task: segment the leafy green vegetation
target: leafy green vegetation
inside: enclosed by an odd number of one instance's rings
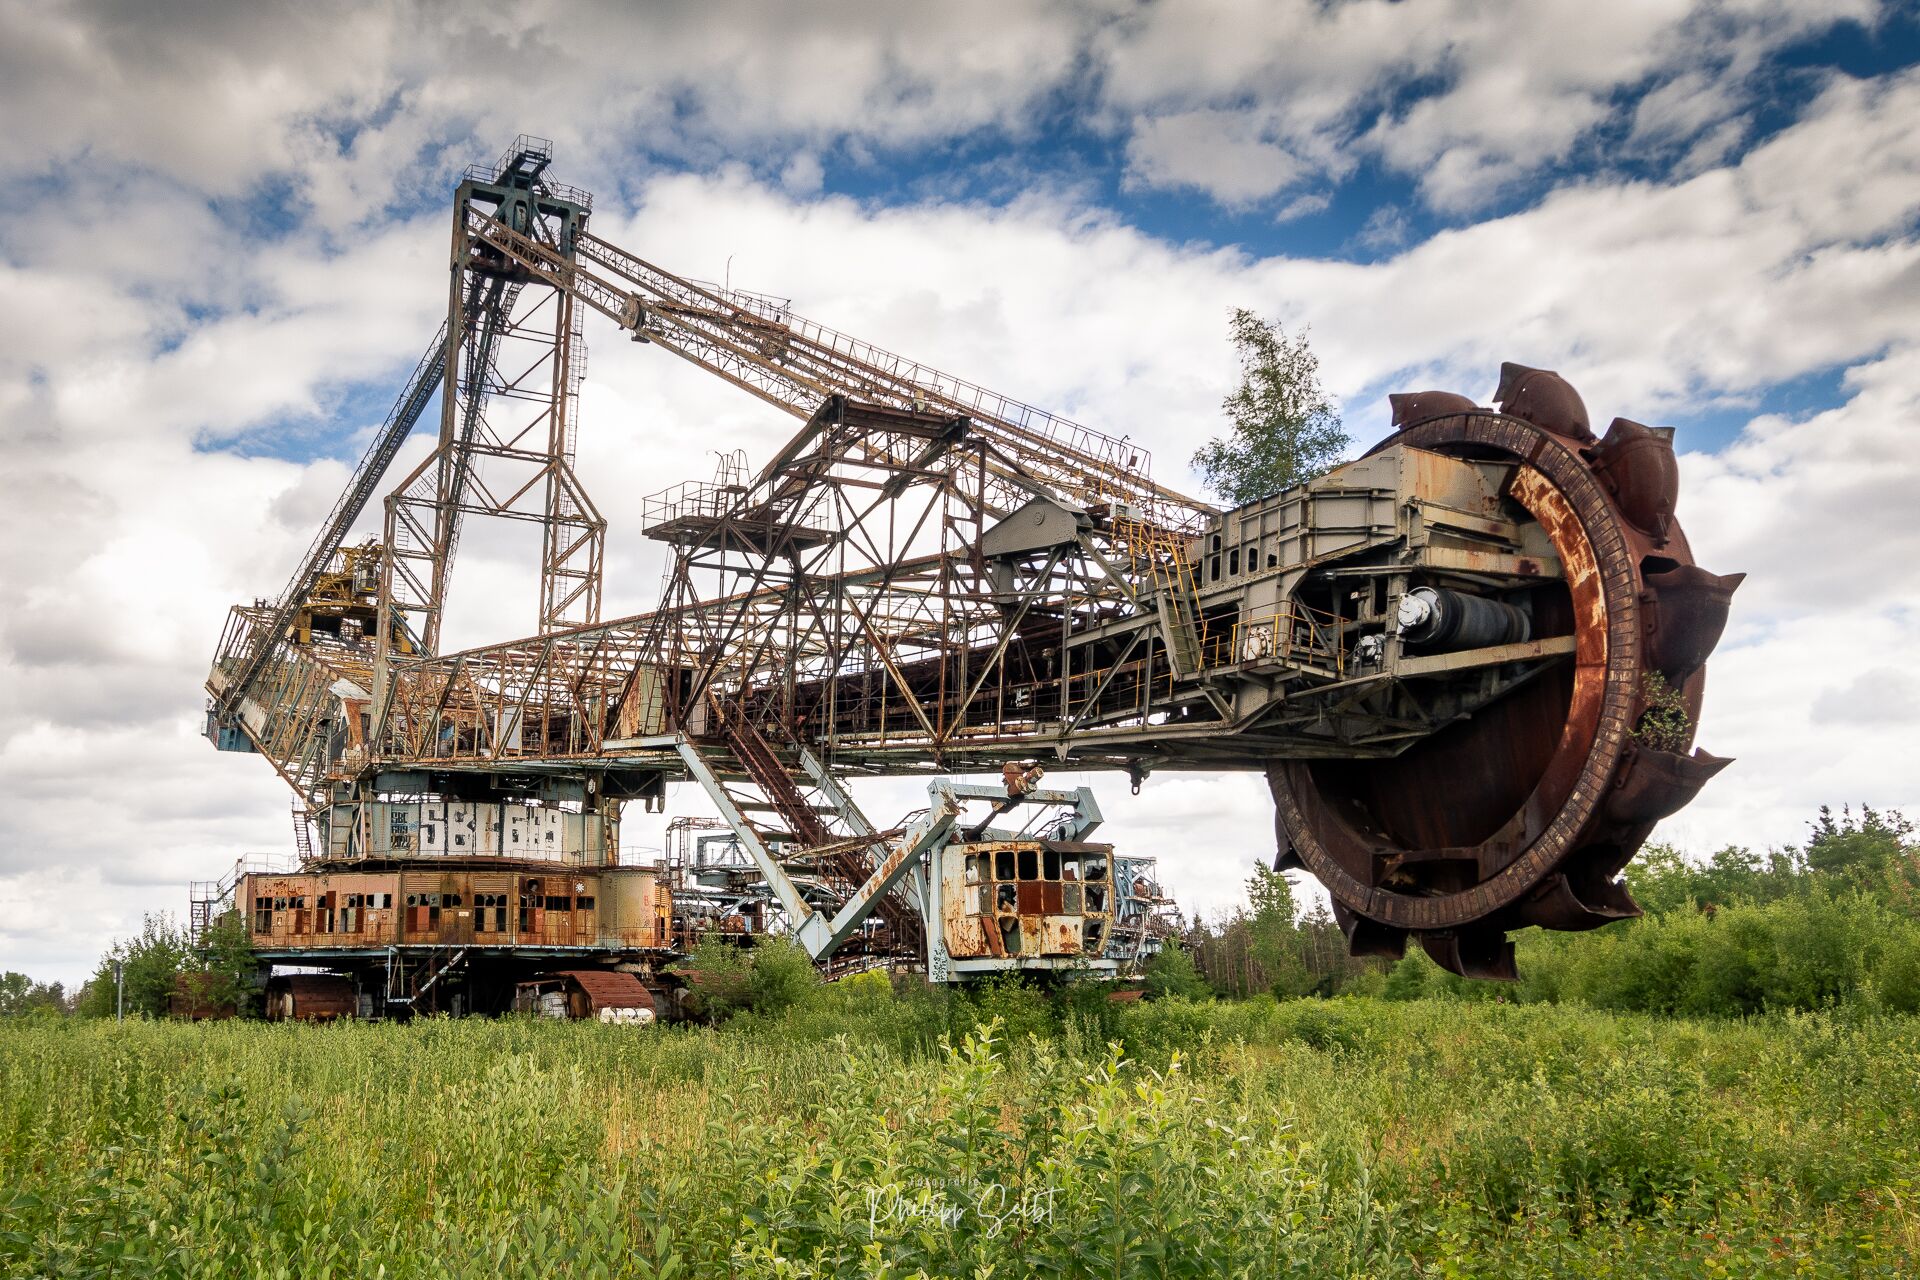
[[[185,930],[170,917],[159,913],[145,915],[141,933],[134,938],[116,941],[101,960],[95,974],[81,989],[74,1011],[86,1017],[114,1017],[117,999],[124,995],[124,1012],[158,1017],[167,1014],[178,974],[191,963],[190,941]],[[116,984],[115,965],[122,967],[123,992]]]
[[[1550,1007],[1359,999],[1110,1002],[1003,982],[967,996],[906,988],[871,973],[808,991],[780,1013],[740,1012],[722,1028],[630,1028],[509,1020],[328,1027],[15,1019],[0,1027],[0,1273],[19,1276],[1214,1276],[1909,1276],[1920,1263],[1920,1222],[1908,1206],[1920,1143],[1920,1018],[1825,1014],[1700,1022]]]
[[[1317,360],[1303,332],[1289,336],[1282,326],[1245,309],[1235,309],[1230,315],[1230,335],[1240,359],[1242,377],[1239,387],[1222,402],[1232,429],[1226,437],[1211,439],[1191,459],[1213,491],[1234,507],[1252,502],[1321,475],[1335,465],[1351,442],[1319,381]]]
[[[125,1014],[159,1017],[167,1014],[184,975],[199,1005],[213,1007],[231,1006],[237,1012],[249,1012],[257,995],[251,985],[256,967],[245,919],[239,912],[230,912],[216,920],[207,931],[201,946],[196,948],[187,930],[171,917],[163,914],[147,914],[138,937],[116,941],[102,958],[95,973],[74,999],[73,1012],[86,1017],[115,1017],[121,992],[116,988],[115,965],[121,965]]]
[[[1286,878],[1257,869],[1245,911],[1152,960],[1142,1001],[1114,1002],[1092,981],[1043,989],[1010,977],[951,992],[870,972],[825,985],[791,945],[702,945],[686,967],[705,1026],[634,1028],[515,1019],[333,1027],[36,1017],[0,1019],[0,1274],[18,1276],[1329,1276],[1908,1276],[1920,1271],[1920,1217],[1913,1207],[1920,1125],[1920,848],[1901,814],[1823,811],[1804,847],[1757,854],[1731,848],[1698,865],[1654,846],[1628,872],[1647,917],[1581,935],[1521,934],[1519,984],[1466,983],[1413,953],[1395,965],[1347,959],[1331,918],[1298,910]],[[155,1010],[176,974],[239,971],[251,958],[214,939],[197,959],[163,920],[119,946],[132,1010]],[[10,974],[0,991],[10,1011],[58,1008],[49,991]],[[82,1007],[111,1006],[111,979],[90,983]]]
[[[1210,987],[1219,995],[1375,994],[1397,999],[1439,997],[1488,1002],[1567,1002],[1617,1010],[1704,1016],[1849,1007],[1867,1011],[1920,1012],[1920,842],[1905,816],[1864,807],[1856,812],[1822,809],[1804,846],[1759,852],[1726,847],[1702,863],[1686,860],[1669,846],[1649,845],[1626,869],[1626,879],[1646,916],[1577,935],[1526,929],[1515,935],[1520,980],[1516,985],[1470,981],[1445,974],[1416,947],[1389,969],[1380,962],[1349,958],[1336,923],[1322,911],[1298,912],[1283,877],[1256,865],[1248,882],[1249,908],[1192,931],[1186,942]]]
[[[1648,672],[1644,678],[1643,685],[1647,706],[1630,732],[1632,737],[1654,750],[1677,753],[1686,751],[1692,740],[1693,726],[1680,690],[1670,685],[1659,672]]]
[[[1460,999],[1577,1002],[1608,1009],[1703,1015],[1849,1007],[1907,1013],[1920,1012],[1920,850],[1911,823],[1899,814],[1869,810],[1838,815],[1823,809],[1806,846],[1759,855],[1737,848],[1722,850],[1704,864],[1691,863],[1659,845],[1648,849],[1627,869],[1628,884],[1648,915],[1587,934],[1523,933],[1516,939],[1521,982],[1507,986],[1468,982],[1443,973],[1422,955],[1410,953],[1389,975],[1383,992],[1390,996],[1448,995]]]
[[[38,982],[19,972],[7,971],[0,975],[0,1016],[37,1015],[57,1016],[67,1012],[68,998],[61,983]]]
[[[673,968],[688,989],[687,1011],[704,1022],[721,1023],[740,1013],[777,1014],[804,1001],[821,982],[813,962],[798,945],[783,937],[761,937],[752,948],[745,948],[719,934],[709,932],[695,948],[691,957]]]

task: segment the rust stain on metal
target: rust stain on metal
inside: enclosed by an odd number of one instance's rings
[[[376,447],[279,599],[233,609],[206,680],[214,745],[259,753],[296,792],[302,876],[242,879],[236,901],[263,956],[346,956],[393,949],[470,948],[519,965],[544,964],[554,949],[658,950],[699,923],[745,934],[871,893],[879,925],[864,940],[933,962],[911,895],[862,888],[902,868],[901,853],[835,794],[829,771],[1002,773],[995,816],[1042,794],[1040,765],[1126,768],[1137,784],[1151,766],[1266,770],[1285,842],[1331,888],[1354,946],[1388,951],[1413,935],[1457,972],[1505,973],[1507,927],[1618,918],[1610,881],[1647,836],[1647,818],[1688,797],[1709,766],[1628,753],[1650,669],[1674,681],[1692,718],[1737,579],[1700,571],[1673,515],[1679,486],[1670,433],[1618,418],[1597,445],[1583,399],[1557,372],[1502,365],[1495,413],[1446,391],[1392,397],[1396,434],[1364,457],[1295,489],[1223,512],[1156,484],[1141,450],[796,317],[784,303],[683,280],[586,231],[590,199],[545,177],[552,148],[529,140],[457,188],[449,335],[420,362]],[[651,614],[601,620],[604,528],[574,467],[575,319],[592,310],[791,413],[805,424],[761,472],[729,456],[714,477],[647,498],[643,526],[673,548],[666,595]],[[1061,848],[1022,842],[982,850],[970,873],[935,871],[950,954],[1004,959],[1101,951],[1115,916],[1114,885],[1064,875]],[[490,367],[502,331],[532,345],[523,442],[549,484],[455,492],[485,459],[471,443],[488,391],[388,496],[382,537],[352,548],[344,540],[448,370]],[[456,509],[542,522],[541,606],[527,639],[439,653]],[[669,780],[692,774],[710,787],[754,865],[690,887],[708,911],[680,913],[614,866],[622,805],[664,800]],[[1506,616],[1525,651],[1417,628],[1405,603],[1445,592],[1458,616]],[[556,818],[568,832],[546,869],[476,862],[519,852]],[[393,776],[433,779],[419,803],[388,800]],[[837,560],[806,555],[834,540]]]

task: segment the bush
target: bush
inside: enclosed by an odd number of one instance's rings
[[[747,976],[746,993],[747,1004],[754,1012],[768,1015],[781,1013],[802,1003],[820,984],[819,975],[811,959],[797,944],[783,937],[763,938],[752,952]]]
[[[1203,999],[1211,995],[1211,989],[1199,972],[1190,952],[1170,939],[1146,964],[1143,975],[1145,991],[1148,998],[1184,997],[1190,999]]]
[[[717,933],[708,933],[695,948],[689,959],[674,967],[673,972],[687,983],[686,1008],[696,1016],[710,1022],[720,1022],[750,1006],[751,957],[743,947]]]
[[[172,917],[162,914],[146,914],[140,936],[115,942],[77,998],[75,1011],[83,1016],[114,1018],[121,993],[114,976],[114,964],[121,964],[125,1013],[135,1016],[162,1017],[168,1013],[178,974],[189,965],[191,955],[187,933]]]

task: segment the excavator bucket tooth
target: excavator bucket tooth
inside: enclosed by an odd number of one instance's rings
[[[1733,761],[1696,749],[1690,756],[1654,749],[1638,742],[1632,748],[1605,805],[1606,819],[1623,827],[1642,826],[1674,814],[1692,800],[1704,784]]]
[[[1350,955],[1358,957],[1379,957],[1397,959],[1404,955],[1408,931],[1380,924],[1354,913],[1336,900],[1333,905],[1333,916],[1347,938]]]
[[[1703,666],[1724,632],[1734,592],[1745,579],[1746,574],[1714,575],[1694,564],[1682,564],[1667,570],[1647,573],[1649,666],[1675,684]]]
[[[1463,977],[1497,981],[1516,981],[1518,976],[1514,958],[1514,947],[1503,931],[1495,929],[1476,929],[1420,935],[1420,944],[1434,962],[1447,971]]]
[[[1592,442],[1593,436],[1586,407],[1577,391],[1557,373],[1508,362],[1502,365],[1499,385],[1494,397],[1502,412],[1581,443]]]
[[[1666,541],[1678,494],[1679,472],[1671,436],[1624,418],[1616,418],[1592,456],[1595,473],[1613,495],[1627,521],[1661,545]]]
[[[1410,393],[1395,393],[1388,396],[1392,413],[1391,422],[1397,428],[1442,415],[1477,411],[1480,407],[1468,397],[1456,393],[1432,390]]]
[[[1565,931],[1586,930],[1643,914],[1622,883],[1609,878],[1583,877],[1563,873],[1550,876],[1532,896],[1516,906],[1512,923]],[[1576,887],[1576,879],[1583,881]]]

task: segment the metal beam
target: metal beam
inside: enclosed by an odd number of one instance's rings
[[[796,937],[816,956],[823,953],[814,950],[814,943],[825,936],[825,923],[802,897],[797,887],[762,841],[707,762],[691,743],[682,738],[675,746],[691,777],[699,783],[725,819],[777,896],[793,924]]]
[[[818,947],[807,948],[816,960],[826,957],[850,936],[873,911],[887,892],[914,868],[920,866],[927,855],[946,845],[960,808],[945,780],[938,780],[929,787],[929,809],[902,835],[899,845],[845,903],[825,930],[825,938]],[[930,938],[937,934],[937,922],[928,921],[927,931]]]

